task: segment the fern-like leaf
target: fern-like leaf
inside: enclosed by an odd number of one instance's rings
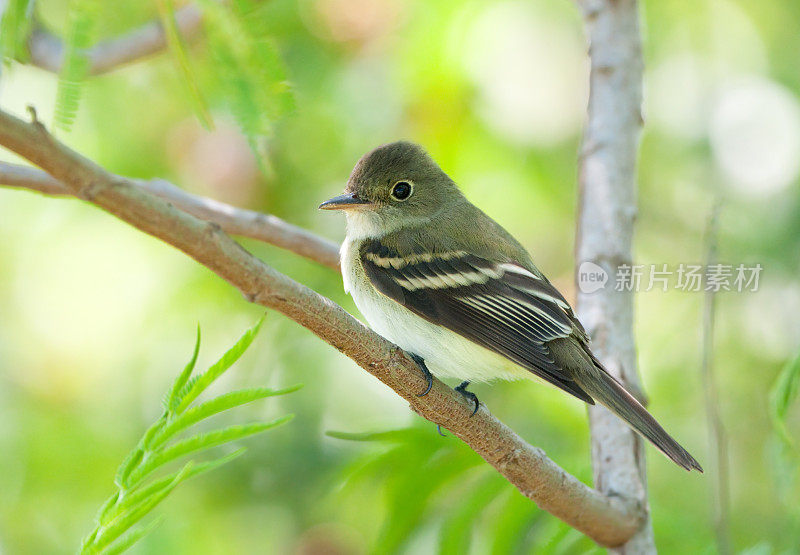
[[[103,550],[103,555],[116,555],[122,553],[131,547],[137,542],[148,534],[162,523],[164,519],[163,515],[154,519],[149,523],[145,525],[133,528],[124,534],[115,542]]]
[[[182,75],[190,101],[199,120],[206,129],[213,129],[213,120],[190,63],[185,44],[176,25],[174,6],[172,0],[156,0],[160,18],[162,23],[170,50]]]
[[[26,45],[31,28],[33,0],[6,0],[5,9],[0,20],[0,56],[6,64],[13,59],[27,62],[27,50]]]
[[[60,73],[56,96],[55,119],[55,125],[64,130],[69,130],[73,123],[79,107],[83,84],[89,70],[89,60],[87,52],[93,41],[95,22],[99,14],[99,0],[70,0],[67,17],[68,27],[64,50],[64,57]]]
[[[119,467],[115,480],[118,489],[98,510],[95,529],[82,541],[81,553],[120,553],[141,539],[154,527],[155,522],[141,527],[138,523],[147,515],[183,481],[223,465],[242,454],[245,449],[240,449],[228,455],[201,462],[190,460],[180,470],[147,480],[151,475],[168,464],[183,456],[208,450],[223,444],[258,434],[287,422],[294,416],[290,414],[272,421],[230,426],[217,430],[198,434],[170,443],[175,436],[189,427],[221,412],[263,398],[287,394],[297,390],[300,386],[281,389],[254,388],[227,393],[196,406],[191,406],[192,401],[239,359],[253,341],[263,322],[263,317],[249,330],[208,370],[197,378],[191,376],[198,358],[200,339],[199,328],[191,360],[175,380],[164,399],[164,412],[153,425],[148,428],[133,450],[128,454]]]
[[[508,484],[503,477],[496,473],[490,473],[482,481],[472,488],[459,503],[458,508],[452,512],[444,522],[440,531],[439,546],[439,555],[458,555],[462,553],[469,553],[472,531],[476,526],[474,525],[490,503],[508,488]]]
[[[101,514],[100,519],[110,521],[118,517],[128,506],[137,506],[150,497],[158,493],[168,487],[176,478],[180,471],[177,471],[155,480],[143,486],[132,491],[126,495],[124,504],[114,502],[108,506],[107,510]],[[210,471],[231,461],[244,454],[247,448],[240,448],[229,454],[209,461],[193,465],[187,472],[183,479],[186,480]]]
[[[183,430],[198,422],[221,412],[261,399],[274,396],[283,395],[296,391],[303,386],[299,384],[293,387],[276,390],[267,388],[248,389],[236,391],[221,395],[215,399],[189,409],[162,428],[149,444],[149,448],[157,448]]]
[[[270,135],[273,121],[294,108],[294,98],[288,83],[284,66],[275,46],[268,36],[268,16],[264,5],[242,0],[235,0],[229,7],[210,0],[200,0],[205,16],[204,22],[209,42],[210,53],[217,71],[214,76],[234,117],[253,148],[257,150],[260,138]]]
[[[790,408],[800,393],[800,353],[798,353],[793,360],[786,364],[780,373],[770,393],[770,415],[772,420],[773,428],[787,451],[798,454],[796,442],[789,433],[786,427],[786,418]]]
[[[167,485],[148,497],[143,499],[137,504],[128,504],[125,510],[117,516],[95,536],[94,544],[100,551],[129,530],[170,494],[184,478],[192,468],[193,462],[189,461],[173,478]]]
[[[226,428],[196,435],[178,442],[158,452],[143,462],[131,475],[130,480],[133,482],[142,480],[158,468],[178,458],[193,452],[207,449],[258,434],[288,422],[295,417],[290,414],[269,422],[230,426]]]
[[[190,378],[195,366],[198,357],[201,338],[201,331],[198,324],[196,335],[196,339],[192,357],[176,380],[174,382],[166,399],[165,408],[168,411],[175,411],[178,405],[181,400],[179,395],[186,385]]]
[[[180,394],[180,401],[175,411],[178,414],[182,413],[194,399],[204,391],[240,358],[250,345],[259,331],[264,320],[263,315],[256,324],[250,329],[213,365],[204,373],[198,376],[196,380],[190,381]]]

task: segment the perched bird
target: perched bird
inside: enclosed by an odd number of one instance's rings
[[[320,209],[345,211],[347,235],[340,252],[344,285],[373,330],[410,353],[428,379],[427,393],[432,383],[431,372],[439,377],[464,380],[456,389],[474,400],[478,409],[477,397],[466,389],[469,382],[499,379],[539,378],[590,404],[600,402],[654,444],[663,453],[683,468],[702,470],[700,464],[663,429],[643,406],[610,375],[590,350],[588,335],[564,298],[534,264],[528,253],[508,232],[465,198],[457,186],[422,148],[410,142],[396,142],[376,148],[359,159],[342,194],[320,204]]]

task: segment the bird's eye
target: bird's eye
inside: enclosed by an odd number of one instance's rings
[[[391,191],[391,196],[397,200],[404,200],[411,196],[413,188],[411,182],[407,181],[397,181],[394,185]]]

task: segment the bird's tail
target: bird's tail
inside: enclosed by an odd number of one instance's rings
[[[681,445],[666,432],[650,413],[603,368],[595,366],[592,371],[582,372],[576,379],[581,387],[594,399],[630,425],[635,430],[646,438],[663,453],[677,464],[689,471],[693,469],[703,472],[702,466]]]

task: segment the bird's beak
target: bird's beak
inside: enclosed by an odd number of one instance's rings
[[[318,208],[324,210],[342,210],[360,207],[371,204],[371,202],[361,199],[354,193],[347,193],[332,198],[320,204]]]

